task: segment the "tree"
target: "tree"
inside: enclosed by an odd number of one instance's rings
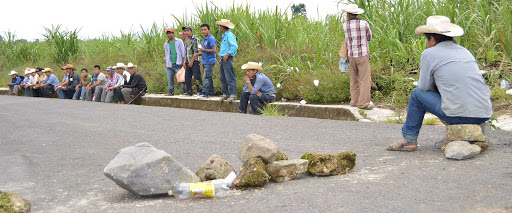
[[[306,6],[302,3],[298,4],[294,4],[291,6],[292,14],[294,17],[300,15],[301,15],[305,16],[306,14]]]

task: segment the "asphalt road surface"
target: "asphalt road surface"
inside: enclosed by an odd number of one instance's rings
[[[444,137],[445,127],[427,126],[423,128],[419,138],[420,148],[414,153],[387,152],[384,147],[400,138],[401,125],[286,117],[270,117],[158,107],[108,104],[65,100],[0,96],[0,189],[18,193],[32,202],[34,212],[223,212],[512,212],[512,131],[492,131],[494,142],[488,151],[470,160],[458,161],[445,159],[443,152],[434,148],[434,142]],[[182,164],[194,171],[212,154],[218,154],[239,168],[242,164],[237,157],[238,149],[248,133],[257,133],[273,140],[291,159],[300,157],[304,152],[333,153],[350,150],[357,154],[357,166],[346,175],[325,177],[309,177],[282,183],[270,183],[263,188],[243,190],[235,189],[225,198],[198,198],[182,200],[167,196],[149,197],[140,197],[127,192],[103,175],[103,169],[115,156],[119,149],[142,142],[147,142],[169,153]]]

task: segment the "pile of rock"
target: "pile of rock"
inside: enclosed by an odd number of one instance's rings
[[[194,173],[179,163],[169,154],[164,151],[157,149],[148,143],[141,143],[121,149],[115,158],[104,168],[104,174],[122,188],[135,194],[145,196],[165,194],[177,183],[188,183],[226,178],[230,172],[235,171],[234,166],[219,155],[214,154],[201,165],[196,173]],[[337,154],[324,154],[306,153],[299,159],[288,160],[286,154],[279,150],[275,142],[262,136],[250,133],[245,139],[239,150],[239,158],[243,163],[238,175],[233,182],[234,186],[241,187],[260,187],[265,185],[271,180],[277,182],[287,181],[299,178],[306,174],[322,176],[344,174],[355,167],[356,156],[353,152],[348,151]]]
[[[31,205],[29,201],[23,198],[17,194],[15,193],[0,191],[0,212],[2,212],[25,213],[31,212]]]
[[[446,137],[447,144],[442,148],[444,150],[446,158],[460,160],[472,158],[478,155],[478,154],[487,150],[489,146],[488,139],[484,136],[484,132],[480,125],[471,125],[465,124],[463,125],[451,125],[447,126]]]

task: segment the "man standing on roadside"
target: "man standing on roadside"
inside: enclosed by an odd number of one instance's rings
[[[220,26],[220,30],[222,34],[222,41],[219,53],[221,60],[219,61],[220,65],[220,79],[222,86],[222,90],[223,96],[218,100],[223,101],[228,101],[230,102],[236,100],[237,96],[237,87],[233,64],[234,64],[233,57],[236,55],[238,47],[236,37],[230,30],[234,28],[234,24],[229,21],[231,20],[224,19],[214,22]]]
[[[174,33],[174,29],[170,28],[166,30],[166,34],[168,38],[168,41],[164,43],[164,47],[166,64],[166,72],[168,84],[168,92],[165,96],[174,96],[174,78],[175,74],[179,71],[181,67],[185,67],[185,49],[183,41],[180,39],[175,37]],[[183,83],[179,83],[179,87],[182,88]]]
[[[187,37],[185,41],[186,59],[186,65],[187,65],[185,74],[186,90],[186,94],[190,96],[193,94],[192,89],[192,75],[194,78],[194,84],[196,84],[197,94],[201,96],[202,82],[200,67],[199,56],[201,53],[199,50],[199,39],[193,35],[193,31],[190,26],[186,26],[181,28]]]
[[[372,36],[368,22],[359,19],[357,15],[364,13],[364,10],[359,8],[356,4],[349,4],[343,12],[347,12],[347,17],[348,21],[343,26],[345,36],[347,43],[350,78],[350,87],[351,99],[350,104],[351,106],[369,110],[373,109],[373,104],[371,101],[371,75],[369,51],[369,46],[368,41],[372,40]]]
[[[200,49],[201,53],[197,54],[202,56],[202,60],[204,75],[204,83],[202,91],[200,98],[209,98],[210,96],[214,96],[214,88],[212,76],[214,67],[216,62],[216,54],[217,50],[216,45],[216,41],[215,37],[210,34],[210,27],[207,23],[201,24],[201,32],[204,38],[202,42],[202,46]]]

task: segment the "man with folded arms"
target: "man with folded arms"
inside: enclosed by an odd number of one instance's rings
[[[89,69],[83,68],[81,70],[81,76],[80,74],[81,81],[79,85],[77,85],[75,89],[76,91],[73,97],[73,100],[80,100],[84,101],[86,100],[87,90],[87,85],[91,82],[92,78],[92,77],[89,73],[88,75],[88,70]]]
[[[423,51],[420,63],[420,75],[417,87],[412,92],[409,100],[406,120],[402,128],[402,139],[387,147],[391,151],[415,151],[418,146],[417,140],[423,121],[426,112],[430,112],[450,125],[459,124],[480,124],[487,121],[492,116],[492,107],[490,99],[490,91],[479,71],[477,63],[473,55],[465,48],[457,44],[453,37],[464,35],[464,31],[461,27],[450,22],[450,18],[443,16],[431,16],[427,18],[427,24],[415,28],[415,34],[425,34],[427,49]]]
[[[127,67],[126,65],[128,71],[130,75],[131,76],[129,81],[126,81],[121,91],[126,103],[131,103],[132,101],[137,95],[142,96],[144,95],[147,87],[144,77],[139,73],[135,71],[135,70],[137,66],[132,64],[133,63],[128,63]]]
[[[251,111],[256,115],[261,115],[261,108],[267,104],[274,102],[276,94],[274,86],[270,79],[264,74],[259,71],[264,70],[259,63],[253,62],[249,62],[241,67],[241,68],[246,71],[246,76],[243,78],[246,84],[240,98],[239,113],[247,113],[247,107],[249,99],[250,103]]]

